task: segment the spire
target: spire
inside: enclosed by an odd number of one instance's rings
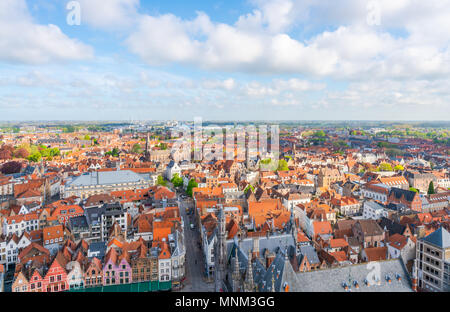
[[[252,265],[252,253],[250,249],[249,250],[248,257],[247,270],[245,283],[244,287],[246,292],[253,292],[255,287],[254,286],[253,274]]]
[[[235,250],[235,254],[234,267],[232,276],[233,280],[233,291],[236,292],[239,290],[240,282],[240,271],[238,255],[238,247],[236,246]]]
[[[275,292],[275,272],[272,272],[272,285],[271,292]]]
[[[145,161],[149,161],[150,159],[150,135],[148,131],[147,133],[145,146],[144,155]]]

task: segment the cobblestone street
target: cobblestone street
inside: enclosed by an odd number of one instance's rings
[[[193,215],[188,215],[186,212],[186,207],[192,208],[192,202],[179,199],[180,207],[180,212],[183,218],[185,226],[186,259],[186,280],[183,282],[184,286],[180,291],[185,292],[203,292],[214,291],[214,282],[207,283],[204,274],[204,259],[201,247],[201,239],[199,230],[196,224],[195,229],[191,229],[190,224],[194,222]]]

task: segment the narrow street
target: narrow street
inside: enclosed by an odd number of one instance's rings
[[[184,282],[184,288],[180,291],[185,292],[203,292],[214,291],[214,283],[206,283],[204,277],[204,266],[203,253],[199,245],[201,239],[199,229],[195,223],[195,230],[191,229],[190,224],[194,222],[193,215],[188,215],[185,210],[188,206],[191,210],[193,206],[191,201],[182,199],[178,196],[180,211],[181,215],[184,221],[185,227],[186,258],[186,279]]]

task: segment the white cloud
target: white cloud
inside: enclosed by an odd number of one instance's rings
[[[359,107],[372,108],[376,109],[380,112],[388,112],[394,108],[400,109],[406,116],[410,115],[416,110],[423,112],[427,110],[437,112],[444,119],[449,119],[450,103],[450,90],[448,87],[450,83],[449,79],[440,79],[435,81],[421,80],[407,81],[389,80],[351,83],[346,90],[330,92],[323,98],[322,104],[326,104],[327,107],[331,106],[336,107]],[[388,119],[402,116],[386,116]]]
[[[139,0],[110,0],[106,1],[102,0],[76,0],[80,3],[81,11],[81,23],[85,22],[97,28],[117,30],[126,27],[130,27],[134,22],[138,15],[137,10],[139,6]]]
[[[0,60],[23,63],[32,64],[48,63],[53,61],[80,60],[91,58],[93,54],[93,49],[77,40],[68,38],[56,25],[43,25],[35,24],[29,14],[25,0],[2,0],[0,3]]]
[[[140,56],[151,65],[158,65],[175,62],[181,64],[194,65],[206,69],[229,71],[264,72],[303,72],[315,75],[322,75],[331,72],[336,59],[332,51],[319,50],[312,46],[306,46],[285,34],[273,35],[266,33],[256,33],[248,31],[222,23],[212,23],[204,13],[200,13],[194,20],[183,20],[171,14],[162,15],[157,17],[149,16],[142,17],[137,31],[130,35],[126,42],[132,52]]]
[[[59,84],[57,80],[50,77],[38,71],[34,70],[25,75],[18,76],[16,79],[16,84],[23,87],[43,87],[41,86],[48,87],[55,86]]]
[[[202,83],[202,87],[208,89],[222,89],[227,90],[229,91],[234,89],[237,85],[235,81],[231,78],[221,81],[222,80],[207,80]]]
[[[318,91],[326,89],[326,85],[322,83],[313,83],[309,81],[292,78],[287,80],[277,79],[272,80],[270,83],[262,83],[254,81],[247,84],[243,87],[244,93],[246,95],[252,97],[279,96],[280,94],[287,95],[292,98],[293,93],[300,97],[304,92],[313,91]]]
[[[251,14],[242,15],[234,25],[213,22],[205,13],[199,13],[195,19],[185,20],[170,14],[155,16],[142,16],[138,21],[138,29],[129,36],[126,42],[131,51],[152,65],[175,63],[199,67],[208,70],[231,71],[272,74],[282,73],[307,75],[340,79],[393,78],[419,78],[449,75],[450,6],[443,6],[441,2],[450,3],[450,0],[425,2],[416,0],[400,0],[396,2],[384,0],[378,0],[381,11],[381,25],[376,27],[367,24],[368,10],[364,1],[346,0],[342,4],[329,0],[320,1],[302,0],[253,0],[256,7]],[[306,27],[313,20],[322,25],[333,25],[330,31],[320,31],[306,40],[299,40],[288,33],[296,26]],[[402,36],[396,35],[399,30]],[[421,10],[423,15],[417,16]],[[320,14],[325,14],[327,20]]]

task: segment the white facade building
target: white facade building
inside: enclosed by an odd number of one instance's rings
[[[363,207],[363,219],[368,219],[377,220],[382,218],[383,217],[388,217],[388,210],[382,206],[373,201],[365,201]]]

